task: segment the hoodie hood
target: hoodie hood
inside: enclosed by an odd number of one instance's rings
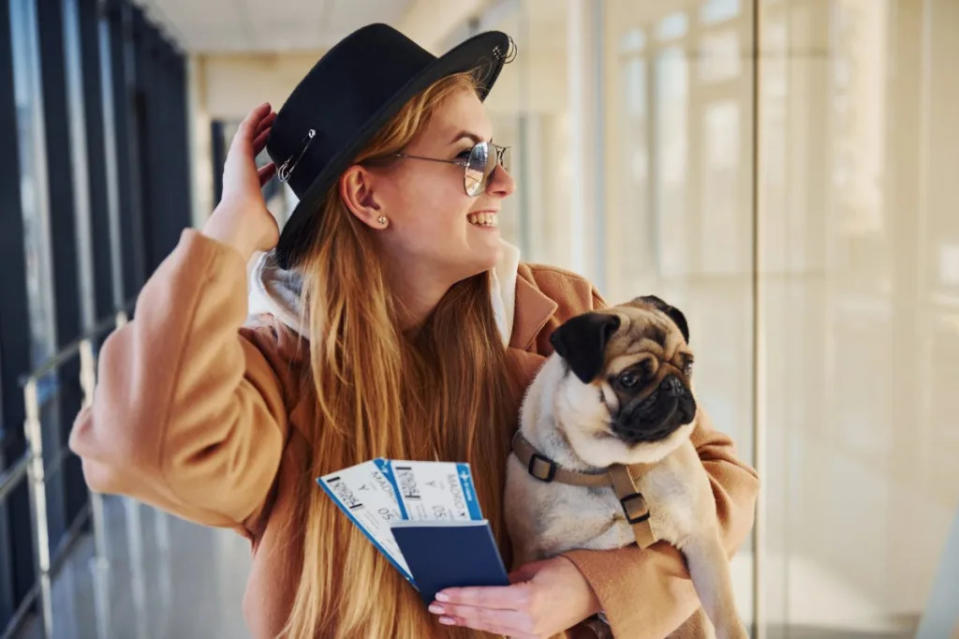
[[[248,324],[260,313],[270,313],[291,329],[304,336],[308,335],[308,329],[299,325],[301,275],[294,269],[287,270],[279,267],[275,250],[257,253],[248,266]],[[509,344],[513,326],[516,284],[520,253],[517,247],[501,239],[502,250],[500,259],[492,270],[490,297],[493,314],[504,346]]]

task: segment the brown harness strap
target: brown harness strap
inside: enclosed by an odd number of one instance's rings
[[[518,429],[513,436],[512,449],[521,463],[525,465],[530,475],[537,479],[548,483],[553,481],[573,485],[597,487],[612,486],[625,514],[627,522],[632,527],[638,546],[645,549],[657,540],[652,531],[649,520],[650,514],[644,498],[638,490],[636,480],[630,468],[639,469],[643,464],[631,466],[615,464],[602,473],[585,473],[562,468],[555,462],[539,453],[521,433]]]
[[[628,522],[633,530],[638,546],[645,549],[657,541],[656,537],[651,528],[649,510],[643,495],[638,491],[638,487],[630,466],[617,464],[610,467],[609,473],[616,495],[619,499],[622,506]]]

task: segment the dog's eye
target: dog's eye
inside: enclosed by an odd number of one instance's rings
[[[683,368],[684,373],[687,377],[691,375],[693,368],[693,360],[691,357],[686,359]]]
[[[628,369],[621,372],[615,379],[616,386],[623,390],[632,390],[649,380],[653,373],[652,364],[648,359],[644,359]]]
[[[637,386],[640,381],[640,376],[636,371],[630,370],[618,376],[617,380],[619,387],[626,389],[631,389]]]

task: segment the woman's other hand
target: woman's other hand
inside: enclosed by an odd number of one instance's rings
[[[511,586],[493,586],[447,588],[437,593],[437,599],[429,607],[430,611],[440,616],[440,622],[449,625],[457,625],[513,637],[526,638],[545,638],[566,630],[600,610],[600,604],[589,584],[571,561],[561,556],[528,563],[509,574]]]
[[[202,228],[203,234],[233,246],[248,260],[255,250],[268,251],[278,243],[279,231],[276,221],[267,208],[261,189],[275,175],[275,164],[270,162],[258,170],[254,159],[264,146],[277,113],[271,111],[269,103],[265,103],[251,110],[241,123],[233,138],[225,160],[223,176],[223,191],[221,200]]]

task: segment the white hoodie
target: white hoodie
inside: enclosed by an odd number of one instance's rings
[[[284,324],[300,334],[307,333],[299,324],[299,305],[301,286],[301,275],[295,270],[285,270],[278,266],[274,250],[256,253],[248,266],[248,324],[260,313],[271,313]],[[520,253],[517,247],[501,239],[503,249],[499,260],[492,270],[491,287],[491,303],[496,323],[505,348],[509,343],[513,324],[515,302],[515,290]]]

